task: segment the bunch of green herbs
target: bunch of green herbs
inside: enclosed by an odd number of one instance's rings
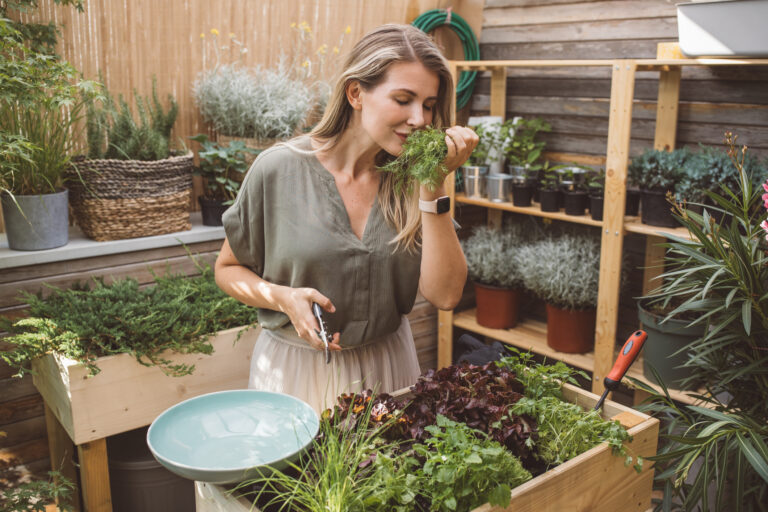
[[[585,410],[576,404],[564,401],[562,397],[562,383],[578,384],[575,377],[589,378],[584,372],[571,369],[560,360],[552,365],[534,363],[530,353],[521,353],[515,349],[511,349],[515,354],[501,359],[497,364],[513,370],[523,385],[525,396],[511,406],[510,412],[519,415],[527,414],[537,421],[537,438],[528,438],[534,447],[538,458],[544,462],[548,468],[561,464],[585,452],[604,441],[608,443],[614,453],[625,456],[627,465],[633,462],[632,456],[628,454],[624,445],[631,437],[618,421],[603,420],[598,410]],[[635,470],[640,471],[642,467],[642,460],[638,457],[635,461]]]
[[[505,122],[501,129],[500,139],[507,142],[504,147],[508,165],[519,166],[534,170],[542,169],[540,162],[546,143],[539,139],[541,133],[551,132],[551,125],[541,118],[515,118]]]
[[[243,177],[248,168],[246,153],[257,154],[261,151],[246,147],[245,143],[239,140],[233,140],[226,145],[209,140],[206,134],[200,134],[189,138],[201,144],[201,148],[198,153],[200,163],[193,173],[205,179],[205,197],[211,199],[222,201],[224,205],[232,205],[241,185]]]
[[[323,415],[319,433],[308,450],[284,471],[265,470],[255,478],[239,484],[233,491],[244,495],[255,489],[250,496],[260,508],[283,511],[303,511],[354,512],[371,511],[380,512],[417,510],[416,499],[422,483],[415,471],[419,463],[412,457],[394,456],[399,443],[386,442],[383,435],[395,418],[376,426],[371,421],[372,400],[368,399],[355,423],[347,421],[348,417]]]
[[[470,428],[466,424],[453,421],[438,414],[436,424],[425,427],[430,435],[423,444],[416,444],[413,448],[416,455],[425,460],[419,472],[422,476],[423,490],[430,499],[430,511],[449,512],[470,510],[487,502],[494,506],[507,507],[511,498],[511,489],[531,479],[531,474],[523,467],[521,462],[504,447],[481,432]]]
[[[142,97],[134,89],[134,99],[138,116],[138,122],[136,122],[127,101],[120,94],[117,106],[114,99],[108,92],[99,106],[92,100],[88,100],[86,129],[88,148],[88,157],[92,159],[108,159],[154,161],[168,158],[171,153],[169,142],[172,128],[178,115],[178,104],[172,95],[168,95],[169,108],[166,112],[158,97],[156,78],[153,78],[151,99]]]
[[[395,188],[399,194],[404,190],[410,195],[413,191],[414,184],[420,184],[431,190],[435,190],[442,182],[448,171],[443,162],[447,155],[446,135],[444,131],[429,126],[424,129],[412,132],[408,137],[403,146],[402,152],[398,157],[378,169],[384,172],[394,173]]]
[[[249,326],[256,321],[256,311],[223,293],[215,283],[212,269],[206,265],[198,265],[201,275],[193,277],[178,275],[154,276],[154,286],[142,288],[135,279],[129,278],[107,283],[103,278],[95,279],[92,287],[86,283],[67,290],[51,288],[49,296],[24,294],[24,299],[29,305],[29,316],[14,323],[5,320],[0,327],[11,334],[3,340],[13,345],[11,349],[0,354],[9,365],[17,367],[19,377],[25,373],[33,359],[54,352],[84,364],[92,376],[98,373],[97,357],[123,353],[132,354],[142,365],[158,365],[167,375],[178,376],[191,374],[195,365],[174,364],[161,354],[165,349],[183,353],[212,353],[213,347],[207,338],[216,331],[239,326]]]

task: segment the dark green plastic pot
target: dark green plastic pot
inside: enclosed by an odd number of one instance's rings
[[[664,317],[644,309],[642,304],[638,302],[638,316],[643,328],[647,333],[648,337],[643,350],[644,365],[643,369],[645,377],[653,382],[657,382],[650,369],[651,365],[658,372],[664,384],[668,387],[681,390],[681,381],[692,374],[692,369],[679,367],[688,360],[688,351],[683,351],[675,355],[679,350],[691,345],[689,350],[695,350],[695,342],[705,334],[705,325],[688,326],[689,321],[672,319],[660,324]]]

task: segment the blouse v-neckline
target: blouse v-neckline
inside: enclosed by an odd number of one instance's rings
[[[327,169],[317,157],[317,155],[313,153],[311,157],[313,164],[326,184],[330,193],[328,197],[332,199],[339,211],[339,216],[341,220],[345,221],[345,230],[357,243],[367,247],[366,241],[369,237],[372,226],[375,220],[373,216],[378,215],[378,192],[369,208],[361,239],[358,237],[352,227],[350,215],[348,210],[345,204],[334,175]],[[379,180],[379,188],[381,185],[381,180]],[[309,145],[311,149],[311,141]]]

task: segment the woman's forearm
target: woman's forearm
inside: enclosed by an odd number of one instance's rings
[[[216,284],[226,293],[249,306],[279,311],[283,310],[281,299],[286,287],[267,282],[256,274],[238,262],[231,250],[226,239],[214,266]]]
[[[458,303],[462,295],[467,273],[466,261],[449,214],[435,214],[422,212],[422,252],[420,290],[423,296],[437,308],[445,310],[453,309]],[[421,199],[430,200],[445,195],[442,188],[432,192],[421,190]]]

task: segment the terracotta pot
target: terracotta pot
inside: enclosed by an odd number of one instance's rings
[[[475,287],[477,309],[476,312],[476,319],[479,324],[485,327],[501,329],[514,328],[517,322],[520,293],[518,289],[508,289],[485,285],[478,283],[474,283]]]
[[[596,310],[576,311],[561,309],[546,303],[547,319],[547,343],[550,348],[564,353],[585,353],[593,350],[596,324]]]

